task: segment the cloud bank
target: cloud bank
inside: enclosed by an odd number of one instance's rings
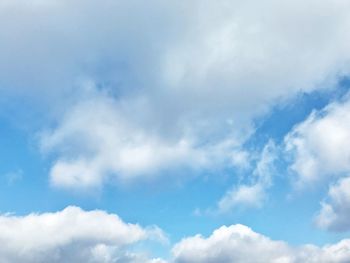
[[[90,211],[85,211],[78,207],[71,206],[54,213],[31,214],[24,216],[0,215],[0,240],[2,244],[0,250],[1,260],[5,263],[26,262],[30,263],[51,262],[59,263],[68,262],[115,263],[183,263],[248,262],[255,263],[264,262],[317,263],[347,263],[350,256],[350,240],[342,240],[337,243],[319,247],[314,245],[292,246],[285,242],[272,240],[264,235],[255,232],[247,226],[241,225],[222,226],[214,231],[207,239],[201,235],[186,237],[172,247],[169,259],[152,258],[149,251],[140,251],[133,249],[133,245],[143,240],[164,240],[164,233],[157,227],[143,228],[136,224],[125,223],[117,215],[98,210]]]

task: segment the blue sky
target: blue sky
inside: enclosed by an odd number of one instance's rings
[[[274,1],[148,1],[77,1],[3,0],[0,5],[0,241],[9,245],[0,248],[0,262],[133,262],[166,263],[253,262],[348,262],[350,257],[350,117],[349,72],[350,50],[346,44],[350,41],[348,16],[350,5],[347,1],[288,1],[284,4]]]

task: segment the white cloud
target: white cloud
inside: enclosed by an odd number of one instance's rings
[[[348,62],[350,58],[348,30],[350,5],[348,1],[315,0],[278,2],[271,0],[261,2],[251,1],[149,1],[142,3],[135,1],[99,1],[89,0],[67,1],[30,1],[15,0],[0,2],[0,80],[0,98],[22,113],[22,121],[32,111],[37,113],[33,119],[43,128],[59,123],[41,142],[58,155],[51,170],[52,183],[67,187],[88,187],[102,184],[111,173],[117,173],[119,177],[142,177],[181,165],[199,168],[209,159],[218,166],[247,165],[245,156],[239,146],[255,130],[252,124],[254,117],[265,114],[270,106],[301,91],[307,92],[335,81],[339,75],[348,73]],[[122,109],[115,109],[108,100],[97,99],[96,104],[86,102],[89,93],[81,82],[91,80],[99,90],[107,91],[106,96]],[[13,98],[24,100],[32,106],[16,107]],[[212,158],[202,153],[208,151],[221,151]],[[221,146],[234,143],[222,151]]]
[[[156,128],[152,127],[145,128],[137,123],[132,115],[114,100],[106,96],[98,94],[92,98],[78,104],[68,113],[56,129],[41,134],[41,147],[44,152],[55,152],[58,156],[51,170],[51,181],[54,186],[84,188],[99,186],[108,179],[115,178],[119,180],[132,180],[140,177],[153,177],[163,170],[175,168],[182,168],[195,169],[199,167],[210,167],[213,162],[230,162],[237,154],[239,160],[232,161],[233,165],[245,164],[236,141],[228,140],[213,145],[209,144],[200,146],[189,136],[174,139],[164,138],[158,134]]]
[[[340,179],[337,183],[331,186],[328,193],[328,198],[329,200],[322,203],[322,208],[321,210],[316,218],[316,222],[319,227],[335,231],[345,231],[350,230],[350,177],[346,177]]]
[[[24,216],[0,215],[0,239],[1,245],[0,250],[1,258],[1,262],[7,263],[24,262],[32,263],[47,262],[82,262],[108,263],[117,262],[146,262],[145,255],[132,253],[128,250],[128,246],[140,241],[152,238],[158,238],[162,232],[157,228],[153,228],[145,229],[136,224],[128,224],[124,222],[116,215],[97,210],[93,211],[85,211],[77,207],[68,207],[65,209],[55,213],[32,214]]]
[[[172,247],[171,257],[168,261],[160,258],[150,258],[150,251],[142,251],[132,246],[143,240],[157,240],[161,242],[165,239],[163,232],[157,227],[143,228],[136,224],[125,223],[117,215],[98,210],[90,211],[85,211],[77,207],[70,206],[61,211],[53,213],[30,214],[25,216],[0,215],[0,240],[2,245],[0,248],[1,262],[7,263],[26,262],[30,263],[51,262],[61,263],[66,262],[121,263],[164,263],[168,262],[179,263],[248,262],[256,263],[260,262],[321,263],[347,263],[350,256],[350,240],[343,240],[337,243],[320,247],[309,245],[294,247],[282,241],[275,241],[250,229],[243,225],[223,226],[213,232],[208,238],[198,235],[185,238]]]
[[[174,246],[173,253],[175,263],[205,263],[228,262],[233,262],[238,263],[242,262],[261,263],[269,262],[282,263],[333,263],[348,262],[350,255],[350,240],[343,240],[336,244],[319,247],[312,245],[308,245],[297,247],[293,247],[284,242],[272,240],[265,236],[255,232],[243,225],[233,225],[228,227],[224,226],[216,230],[207,238],[198,235],[184,239]]]
[[[329,189],[327,200],[321,203],[322,207],[316,218],[317,225],[322,228],[334,231],[345,231],[350,229],[349,219],[350,213],[350,193],[348,190],[350,186],[350,179],[347,177],[350,172],[350,99],[349,94],[342,99],[342,101],[329,104],[325,109],[313,112],[305,121],[295,127],[285,138],[286,149],[290,155],[292,163],[290,168],[296,175],[296,180],[295,185],[300,189],[312,186],[320,182],[324,182],[329,183],[335,180],[338,180],[336,184],[331,185]]]
[[[266,199],[267,199],[267,195],[266,191],[272,186],[273,177],[274,173],[274,163],[277,157],[277,148],[273,141],[269,141],[265,146],[256,164],[255,168],[252,172],[252,176],[250,184],[243,184],[236,186],[232,189],[225,193],[218,203],[218,213],[224,213],[229,212],[238,207],[238,206],[251,207],[261,207]]]
[[[329,105],[323,110],[318,112],[314,112],[302,123],[296,126],[285,138],[286,149],[291,154],[292,158],[291,170],[297,173],[297,187],[304,187],[323,180],[330,177],[338,177],[350,172],[350,103],[349,96],[342,102],[336,102]]]
[[[265,196],[266,194],[261,184],[257,183],[252,185],[241,185],[225,193],[224,197],[218,202],[218,208],[219,212],[223,213],[231,211],[238,206],[253,207],[260,207],[266,198]]]

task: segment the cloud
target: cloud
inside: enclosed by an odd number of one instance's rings
[[[306,245],[298,247],[293,247],[282,241],[274,241],[265,236],[255,232],[249,228],[243,225],[232,225],[231,227],[223,226],[216,230],[207,238],[198,235],[184,239],[174,246],[173,251],[174,263],[203,263],[226,262],[233,262],[237,263],[244,262],[251,262],[257,263],[262,262],[317,263],[323,263],[335,262],[333,263],[348,262],[350,255],[350,240],[343,240],[336,244],[319,247],[312,245]]]
[[[32,263],[47,262],[92,262],[98,263],[127,262],[146,262],[146,255],[138,254],[127,250],[131,245],[143,240],[157,238],[163,233],[157,228],[143,228],[136,224],[128,224],[124,222],[116,215],[97,210],[91,211],[85,211],[77,207],[70,206],[61,211],[54,213],[31,214],[24,216],[0,215],[0,240],[2,244],[0,248],[1,259],[3,263],[25,262]]]
[[[302,189],[309,187],[321,182],[331,183],[336,180],[336,183],[330,185],[327,198],[321,204],[321,209],[315,219],[316,224],[321,228],[338,232],[350,230],[349,218],[350,214],[350,195],[348,189],[350,186],[350,181],[348,175],[350,171],[350,98],[348,93],[341,101],[337,101],[330,104],[320,111],[315,111],[303,122],[297,125],[285,138],[286,149],[291,159],[290,169],[295,173],[296,177],[294,183],[297,188]]]
[[[306,245],[294,247],[282,241],[276,241],[256,232],[244,225],[223,226],[217,229],[207,238],[200,235],[186,237],[172,247],[170,260],[150,257],[150,251],[135,249],[134,245],[145,240],[154,240],[162,242],[165,238],[164,234],[158,227],[151,227],[143,228],[136,224],[125,223],[117,215],[98,210],[85,211],[78,207],[71,206],[60,211],[52,213],[34,213],[24,216],[0,215],[0,240],[2,245],[0,249],[1,259],[3,263],[29,262],[27,263],[54,262],[60,263],[67,262],[120,263],[194,263],[229,262],[260,262],[327,263],[332,262],[336,263],[347,262],[350,256],[350,240],[345,239],[337,243],[318,247],[314,245]]]
[[[41,148],[44,153],[52,152],[58,156],[50,172],[51,183],[55,186],[70,188],[88,188],[100,186],[106,181],[115,178],[121,181],[128,181],[140,178],[159,176],[160,171],[166,171],[170,169],[187,169],[210,168],[213,163],[231,162],[233,166],[246,165],[244,158],[245,153],[241,150],[238,143],[230,139],[214,144],[200,145],[189,135],[184,134],[183,137],[174,139],[162,137],[155,128],[151,126],[146,129],[136,121],[134,116],[130,112],[130,106],[126,110],[123,105],[108,96],[99,93],[94,96],[76,105],[63,119],[57,128],[42,133],[40,137]]]
[[[322,208],[317,217],[316,218],[316,222],[319,227],[330,230],[335,231],[346,231],[350,230],[350,224],[349,220],[350,214],[350,177],[340,178],[337,183],[331,186],[328,193],[328,198],[329,200],[322,203]]]
[[[246,165],[245,151],[239,148],[254,131],[254,118],[267,112],[272,105],[293,97],[300,92],[307,92],[335,83],[339,75],[348,74],[350,54],[347,44],[350,4],[346,1],[288,1],[282,4],[272,0],[259,3],[255,1],[178,1],[166,2],[154,0],[141,3],[134,1],[53,1],[1,1],[0,22],[0,89],[3,108],[21,112],[13,119],[25,126],[37,124],[36,128],[47,131],[41,142],[50,151],[57,155],[51,170],[51,178],[54,185],[65,187],[89,187],[103,184],[112,173],[119,178],[143,178],[174,167],[182,166],[200,169],[208,164],[226,168],[237,165]],[[91,92],[85,83],[93,83],[94,89],[108,98],[89,103]],[[208,151],[219,152],[213,156],[202,155]],[[28,112],[32,112],[33,118],[27,118]],[[70,145],[78,145],[77,149]]]
[[[263,149],[261,154],[256,163],[255,168],[252,172],[251,182],[248,184],[241,184],[226,192],[224,196],[218,201],[217,208],[219,213],[226,213],[232,211],[236,208],[241,206],[248,207],[261,207],[267,198],[267,190],[272,186],[273,178],[275,171],[274,167],[274,163],[277,158],[277,148],[274,142],[270,140]]]
[[[297,175],[296,186],[301,188],[314,183],[326,180],[331,177],[336,178],[350,172],[350,164],[349,160],[350,156],[350,103],[349,96],[346,96],[344,101],[332,103],[322,110],[313,112],[305,121],[295,127],[285,138],[286,150],[290,153],[292,162],[290,167]]]
[[[249,206],[256,207],[260,207],[265,198],[265,193],[262,185],[258,183],[251,185],[240,185],[232,190],[228,191],[224,196],[218,203],[218,208],[219,212],[226,212],[231,211],[238,206],[242,206],[249,207]]]

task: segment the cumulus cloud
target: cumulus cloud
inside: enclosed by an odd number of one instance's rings
[[[340,179],[337,183],[331,186],[328,193],[328,201],[323,202],[321,210],[316,218],[316,222],[319,227],[330,230],[337,231],[345,231],[350,230],[350,224],[349,220],[350,216],[350,177],[346,177]]]
[[[193,148],[190,141],[185,139],[172,142],[164,141],[151,131],[146,131],[138,125],[130,122],[122,111],[114,101],[105,97],[95,98],[91,100],[81,103],[72,109],[57,129],[43,134],[41,141],[43,151],[59,151],[59,158],[52,167],[51,178],[53,184],[66,187],[89,187],[99,185],[104,181],[109,174],[114,174],[123,179],[133,178],[142,175],[151,176],[157,170],[163,167],[204,162],[204,156]]]
[[[52,1],[1,1],[0,16],[0,87],[2,106],[24,97],[33,107],[25,107],[26,112],[30,109],[37,114],[41,128],[50,127],[42,142],[50,151],[58,153],[51,170],[52,183],[66,187],[88,187],[101,184],[112,173],[121,178],[152,174],[175,166],[206,167],[206,159],[219,160],[216,166],[247,165],[244,151],[236,146],[243,143],[254,131],[253,119],[267,111],[271,105],[302,92],[308,92],[334,82],[339,75],[348,73],[349,50],[347,44],[350,6],[348,1],[288,1],[284,4],[271,0],[261,2],[251,1],[149,1],[145,3],[134,1]],[[109,99],[86,105],[87,93],[84,82],[92,82],[98,91],[104,93]],[[208,150],[220,153],[209,158],[202,154]],[[114,101],[118,109],[110,106],[110,100]]]
[[[130,112],[130,106],[126,110],[124,105],[119,103],[105,95],[95,94],[96,95],[76,105],[55,129],[42,133],[40,137],[42,152],[54,152],[58,157],[50,172],[52,185],[63,187],[89,188],[102,185],[102,183],[111,178],[116,178],[120,180],[132,180],[142,177],[155,177],[161,171],[174,168],[178,169],[182,168],[186,169],[208,168],[215,163],[230,163],[234,166],[245,166],[245,154],[238,143],[231,138],[214,144],[201,145],[189,134],[183,134],[183,137],[174,139],[161,137],[156,128],[152,126],[147,129],[136,121],[131,121],[137,119],[142,122]]]
[[[208,238],[198,235],[184,239],[174,246],[173,251],[174,263],[203,263],[226,262],[233,262],[238,263],[242,262],[261,263],[265,262],[312,263],[333,263],[348,262],[350,255],[350,240],[343,240],[336,244],[319,247],[312,245],[306,245],[298,247],[293,247],[282,241],[275,241],[265,236],[255,232],[249,228],[243,225],[233,225],[228,227],[224,226],[214,231]]]
[[[157,228],[143,228],[136,224],[128,224],[124,222],[116,215],[97,210],[93,211],[85,211],[77,207],[70,206],[61,211],[54,213],[31,214],[24,216],[0,215],[0,237],[1,245],[0,249],[1,261],[5,263],[24,262],[32,263],[47,262],[92,262],[96,263],[129,262],[147,262],[147,256],[128,251],[128,247],[142,240],[158,238],[162,238],[162,232]]]
[[[264,235],[255,232],[247,226],[239,225],[223,226],[217,229],[208,238],[198,235],[185,238],[172,247],[170,259],[154,258],[150,257],[150,251],[143,251],[137,250],[132,246],[144,240],[157,240],[161,242],[165,239],[164,234],[158,227],[143,228],[136,224],[125,223],[117,215],[98,210],[90,211],[85,211],[78,207],[70,206],[58,212],[52,213],[34,213],[24,216],[0,215],[0,239],[1,243],[0,252],[2,262],[7,263],[26,262],[30,263],[51,262],[59,263],[68,262],[113,263],[201,263],[228,262],[257,262],[324,263],[347,263],[350,256],[350,240],[345,239],[337,243],[320,247],[309,245],[294,247],[285,242],[272,240]]]
[[[295,127],[285,138],[286,150],[291,154],[292,162],[290,167],[297,175],[296,187],[303,187],[307,185],[324,180],[331,177],[337,177],[342,176],[350,172],[350,104],[349,96],[346,96],[344,101],[332,103],[322,110],[317,112],[313,112],[305,121]]]

